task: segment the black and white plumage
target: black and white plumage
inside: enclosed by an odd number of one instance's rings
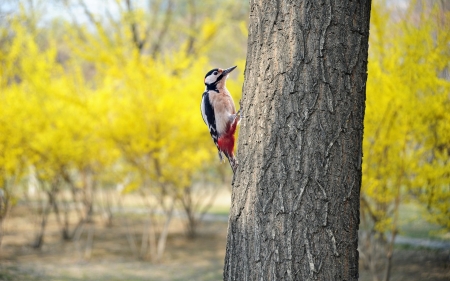
[[[234,172],[235,172],[237,166],[237,162],[234,156],[234,146],[235,140],[234,136],[240,117],[239,112],[236,112],[233,100],[229,92],[226,88],[226,81],[228,74],[236,68],[236,66],[226,69],[217,68],[210,71],[206,74],[204,82],[206,87],[205,91],[202,96],[201,107],[202,118],[208,127],[210,134],[219,152],[219,156],[222,161],[222,152],[227,157]]]
[[[214,114],[214,108],[213,108],[209,98],[209,92],[205,91],[202,96],[201,109],[202,117],[205,123],[208,127],[210,134],[213,140],[219,151],[219,157],[222,162],[222,155],[220,150],[218,146],[218,139],[219,135],[216,128],[216,122]]]

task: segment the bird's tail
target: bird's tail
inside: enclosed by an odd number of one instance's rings
[[[232,134],[227,134],[219,138],[218,142],[219,150],[219,154],[220,156],[221,152],[225,155],[228,160],[233,171],[233,173],[235,172],[238,164],[236,159],[234,155],[234,146],[235,142],[234,135]]]
[[[238,166],[238,162],[236,158],[235,158],[233,154],[229,155],[228,153],[224,153],[228,160],[230,165],[234,175],[236,171]]]

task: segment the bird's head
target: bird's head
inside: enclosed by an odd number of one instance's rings
[[[226,87],[225,86],[225,82],[227,78],[229,73],[233,71],[237,66],[235,66],[225,69],[218,68],[210,70],[205,76],[204,82],[206,86],[207,90],[215,90]]]

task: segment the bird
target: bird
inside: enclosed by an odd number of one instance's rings
[[[201,99],[201,111],[202,117],[209,130],[209,132],[218,150],[219,158],[222,162],[222,152],[227,158],[234,174],[236,171],[238,163],[234,155],[235,135],[236,129],[241,117],[240,114],[240,110],[236,112],[234,102],[229,92],[226,87],[226,80],[228,76],[237,66],[234,66],[226,69],[216,68],[206,73],[204,80],[204,83],[206,87]]]

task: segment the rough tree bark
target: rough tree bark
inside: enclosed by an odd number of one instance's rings
[[[230,213],[224,273],[224,280],[358,280],[358,259],[359,197],[361,180],[362,144],[368,47],[369,24],[371,0],[354,1],[338,0],[332,1],[250,0],[250,17],[247,61],[243,91],[243,111],[238,148],[239,167],[232,188],[232,205]]]

